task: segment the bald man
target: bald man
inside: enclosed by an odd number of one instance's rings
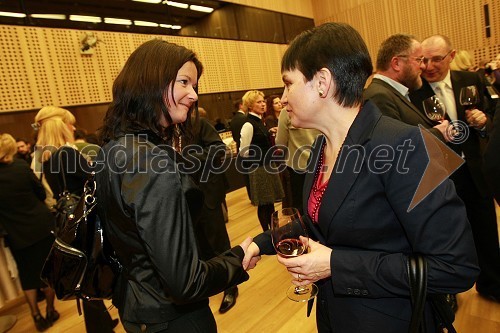
[[[465,204],[468,218],[472,228],[481,272],[476,284],[476,289],[482,295],[500,303],[500,255],[498,234],[493,196],[487,185],[482,170],[482,158],[480,146],[492,127],[491,122],[487,115],[483,112],[484,90],[483,82],[476,72],[454,71],[450,70],[450,64],[454,57],[456,52],[448,38],[441,35],[434,35],[421,42],[424,59],[425,68],[422,73],[422,87],[418,90],[410,93],[410,97],[415,106],[423,113],[422,101],[431,96],[436,95],[445,103],[448,120],[453,121],[460,133],[448,144],[453,150],[464,158],[465,162],[451,177],[455,184],[457,192]],[[474,108],[468,109],[460,104],[460,92],[462,87],[476,85],[479,95],[479,102]]]

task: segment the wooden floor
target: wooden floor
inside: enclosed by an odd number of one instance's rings
[[[306,306],[302,303],[296,303],[287,299],[285,293],[290,283],[290,277],[274,257],[264,257],[259,263],[256,269],[250,271],[250,280],[239,286],[239,295],[236,306],[225,314],[221,315],[217,311],[222,299],[222,294],[214,296],[210,299],[210,304],[218,325],[219,333],[244,333],[248,332],[271,333],[303,333],[316,332],[315,325],[315,314],[314,310],[310,317],[306,318]],[[485,299],[480,296],[472,289],[458,296],[459,308],[455,324],[457,331],[463,333],[500,333],[500,304]],[[250,204],[244,188],[230,193],[227,197],[227,202],[229,209],[229,220],[227,227],[233,245],[238,245],[247,235],[256,235],[260,230],[255,207]],[[51,328],[46,332],[53,333],[61,332],[82,333],[86,332],[82,317],[77,314],[75,303],[71,301],[62,302],[56,301],[56,307],[61,314],[61,319]],[[13,314],[17,316],[18,321],[9,333],[34,332],[34,327],[27,304],[22,304],[0,314]],[[118,318],[116,307],[109,310],[114,318]],[[124,328],[120,324],[114,331],[118,333],[124,333]],[[45,312],[42,301],[42,312]]]

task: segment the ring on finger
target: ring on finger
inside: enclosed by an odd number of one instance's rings
[[[298,280],[299,282],[302,281],[301,276],[300,278],[300,273],[298,273]]]

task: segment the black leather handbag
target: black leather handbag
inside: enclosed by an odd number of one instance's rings
[[[78,299],[94,300],[99,299],[108,299],[112,297],[114,286],[121,270],[121,266],[105,236],[97,210],[97,200],[94,195],[96,185],[93,173],[86,182],[84,188],[84,192],[74,210],[56,236],[56,239],[46,260],[41,273],[41,279],[54,289],[57,298],[61,300]]]
[[[444,332],[443,329],[446,328],[448,333],[456,333],[453,323],[455,318],[454,313],[446,299],[446,295],[442,294],[437,294],[427,295],[427,264],[424,256],[419,254],[413,254],[408,257],[408,272],[410,291],[410,295],[412,307],[412,314],[409,329],[409,333],[426,333],[424,312],[426,301],[429,301],[437,324],[437,332]]]

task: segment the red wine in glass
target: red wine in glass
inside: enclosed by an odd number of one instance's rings
[[[303,254],[307,252],[308,244],[308,236],[307,231],[299,212],[296,208],[285,208],[276,211],[272,214],[271,227],[271,234],[274,247],[279,255],[285,257],[295,257]],[[316,285],[312,284],[303,286],[292,286],[288,289],[287,294],[288,298],[297,302],[305,302],[316,296],[318,289]]]
[[[478,91],[476,86],[472,85],[470,86],[462,87],[460,93],[460,103],[465,109],[470,110],[475,109],[479,101],[479,96]]]

